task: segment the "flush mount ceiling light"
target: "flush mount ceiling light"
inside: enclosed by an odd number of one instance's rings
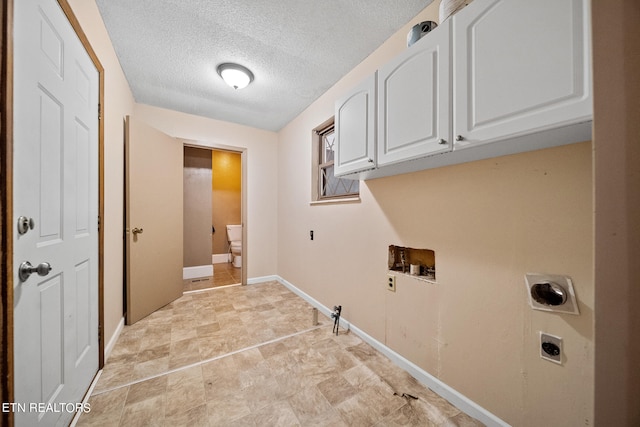
[[[217,72],[227,84],[235,89],[241,89],[247,86],[254,78],[253,73],[245,67],[234,63],[222,63],[217,68]]]

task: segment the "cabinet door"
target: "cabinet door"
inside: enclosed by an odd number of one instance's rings
[[[379,166],[422,157],[451,150],[451,81],[450,72],[451,54],[450,50],[451,23],[448,19],[444,24],[429,33],[389,63],[378,70],[378,130],[377,161]]]
[[[335,135],[336,139],[335,160],[335,168],[334,175],[339,176],[374,168],[375,164],[375,105],[376,73],[367,78],[345,96],[337,101],[335,105]]]
[[[455,97],[454,130],[456,137],[456,149],[590,120],[592,116],[590,62],[589,0],[479,0],[473,2],[453,17],[455,67],[454,76]]]

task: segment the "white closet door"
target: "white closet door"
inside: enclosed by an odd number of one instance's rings
[[[14,225],[23,216],[34,228],[14,232],[14,381],[16,402],[28,405],[26,411],[15,411],[16,426],[67,425],[74,414],[63,404],[81,401],[98,369],[99,354],[98,335],[98,127],[99,73],[56,0],[20,0],[14,2],[14,144],[13,175]],[[25,262],[40,267],[39,271],[20,278],[20,267]]]

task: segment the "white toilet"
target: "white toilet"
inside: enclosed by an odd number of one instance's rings
[[[242,266],[242,225],[227,225],[227,238],[230,245],[230,249],[229,250],[232,256],[233,266],[239,268]]]

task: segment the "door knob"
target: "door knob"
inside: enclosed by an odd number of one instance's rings
[[[30,276],[31,274],[36,273],[40,276],[47,276],[52,269],[51,265],[47,262],[43,262],[34,267],[29,261],[25,261],[20,264],[19,271],[19,277],[22,282],[26,281]]]
[[[143,233],[143,229],[141,228],[136,228],[138,227],[134,228],[133,229],[132,231],[134,235],[141,234]]]

